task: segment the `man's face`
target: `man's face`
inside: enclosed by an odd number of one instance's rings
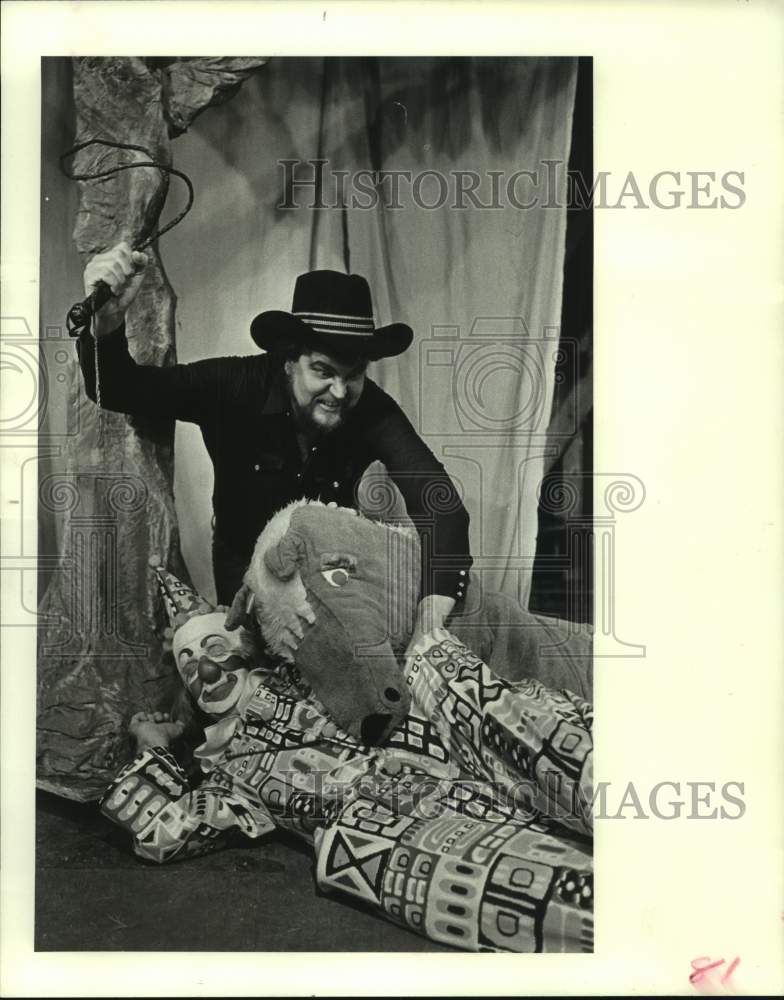
[[[222,717],[235,707],[245,687],[252,664],[249,659],[252,645],[244,629],[226,631],[223,611],[196,616],[178,628],[173,637],[173,652],[180,677],[199,707],[211,716]]]
[[[286,371],[291,395],[296,413],[302,423],[321,432],[336,431],[359,400],[364,384],[367,360],[346,363],[320,352],[302,353],[297,360],[286,362]]]

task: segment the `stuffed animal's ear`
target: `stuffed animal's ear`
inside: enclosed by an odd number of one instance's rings
[[[300,563],[305,557],[305,544],[301,536],[289,529],[284,536],[277,544],[266,551],[264,555],[264,562],[268,570],[277,578],[283,580],[289,580],[297,570]]]
[[[236,594],[226,616],[225,625],[226,630],[233,630],[241,626],[250,629],[254,623],[251,614],[255,597],[248,584],[243,584]]]

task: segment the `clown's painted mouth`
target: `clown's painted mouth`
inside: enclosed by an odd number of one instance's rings
[[[206,702],[218,702],[223,700],[231,692],[235,685],[237,679],[235,675],[230,674],[228,678],[216,687],[202,694],[202,700]]]

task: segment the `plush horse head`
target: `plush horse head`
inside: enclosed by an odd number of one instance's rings
[[[364,744],[381,742],[409,711],[410,698],[396,654],[402,653],[412,632],[420,578],[419,543],[416,532],[372,521],[351,509],[328,506],[316,501],[298,501],[279,512],[268,524],[258,540],[242,589],[236,596],[229,618],[238,621],[251,607],[270,652],[295,665],[337,724]]]

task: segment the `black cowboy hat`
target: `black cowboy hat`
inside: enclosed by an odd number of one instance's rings
[[[261,312],[251,323],[251,336],[258,346],[269,351],[293,342],[302,342],[340,354],[366,357],[372,360],[398,355],[409,347],[414,334],[409,326],[399,323],[375,328],[370,290],[365,277],[322,269],[303,274],[296,279],[291,312],[275,310]]]

